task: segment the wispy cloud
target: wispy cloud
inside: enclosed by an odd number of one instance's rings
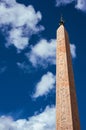
[[[70,44],[70,49],[72,57],[72,58],[76,58],[76,46],[74,44]]]
[[[57,64],[56,63],[56,40],[54,39],[50,39],[52,40],[48,41],[45,39],[41,39],[36,45],[31,48],[31,52],[26,54],[27,57],[35,68],[36,67],[39,65],[46,67],[48,64],[53,65]],[[75,58],[76,56],[76,46],[74,44],[70,44],[70,48],[72,57]]]
[[[17,62],[16,64],[19,69],[23,70],[24,73],[32,73],[34,71],[33,67],[28,64],[30,63],[22,62]]]
[[[17,49],[21,50],[25,48],[29,44],[29,40],[32,34],[38,33],[40,31],[44,29],[44,27],[40,25],[38,25],[39,22],[42,18],[41,12],[40,11],[36,12],[33,6],[30,6],[32,5],[26,7],[25,5],[17,3],[16,0],[1,0],[0,5],[0,28],[1,26],[3,31],[4,29],[7,34],[7,46],[14,45]]]
[[[24,119],[20,119],[16,121],[14,121],[12,117],[2,116],[0,118],[0,130],[36,130],[34,129],[39,130],[55,130],[55,107],[51,107],[47,106],[45,110],[43,111],[45,112],[40,113],[40,114],[32,116],[33,117],[28,118],[28,120]]]
[[[71,4],[72,2],[76,3],[74,5],[76,9],[83,10],[81,11],[86,11],[86,0],[56,0],[56,6],[63,6],[69,4]]]
[[[75,0],[56,0],[56,6],[59,6],[68,4],[73,2]]]
[[[25,62],[19,63],[21,62],[17,62],[17,65],[19,68],[24,70],[24,72],[29,71],[29,64],[28,66]]]
[[[35,92],[33,96],[33,98],[36,98],[40,96],[46,95],[49,91],[55,87],[55,74],[54,76],[51,72],[47,72],[47,74],[43,75],[40,81],[37,83]]]
[[[1,67],[0,65],[0,74],[4,73],[6,71],[7,67],[5,66]]]

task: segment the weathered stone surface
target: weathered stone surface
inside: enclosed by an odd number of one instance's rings
[[[79,120],[77,104],[76,97],[75,89],[74,80],[73,72],[71,59],[70,48],[69,44],[68,35],[63,25],[62,25],[58,28],[57,33],[57,43],[56,60],[56,130],[80,130],[80,124]]]

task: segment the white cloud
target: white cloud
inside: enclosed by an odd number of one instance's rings
[[[33,6],[30,5],[26,7],[25,5],[17,3],[15,0],[2,0],[0,4],[0,26],[7,29],[8,36],[7,41],[8,46],[13,44],[16,48],[21,50],[25,48],[29,43],[29,40],[32,34],[36,33],[44,29],[42,26],[38,25],[39,22],[42,18],[42,16],[40,12],[38,11],[37,13],[34,9]],[[8,30],[7,27],[9,26],[10,26]]]
[[[30,55],[28,52],[26,55],[34,67],[36,67],[40,65],[43,66],[47,66],[48,64],[55,65],[56,63],[56,40],[54,39],[50,39],[52,40],[48,41],[44,39],[43,39],[39,41],[38,44],[37,43],[34,47],[33,45]],[[71,54],[74,59],[76,56],[76,48],[74,44],[70,44]]]
[[[39,97],[40,96],[46,95],[49,91],[55,87],[55,74],[54,76],[51,72],[47,72],[47,74],[43,75],[41,79],[37,84],[36,86],[36,90],[33,96],[35,98]]]
[[[29,40],[29,38],[24,36],[23,38],[22,34],[23,32],[21,28],[17,29],[13,29],[9,32],[9,36],[10,36],[8,40],[7,46],[11,45],[12,43],[17,49],[21,49],[21,50],[25,48],[26,47],[27,47]]]
[[[56,6],[66,5],[71,3],[74,2],[75,2],[75,8],[79,9],[83,11],[86,11],[86,0],[56,0]]]
[[[37,43],[39,44],[37,44],[33,47],[32,48],[31,53],[29,54],[27,54],[27,56],[31,62],[34,67],[37,67],[38,64],[44,66],[48,64],[48,63],[53,64],[55,64],[56,50],[56,40],[52,39],[49,41],[48,41],[44,39],[41,40]]]
[[[77,57],[76,56],[76,46],[74,44],[70,44],[70,49],[72,57],[73,58]]]
[[[0,130],[36,130],[34,129],[39,130],[55,130],[55,123],[56,125],[55,120],[56,118],[55,117],[56,113],[55,115],[55,107],[51,107],[47,106],[44,112],[41,113],[37,115],[31,116],[33,117],[28,118],[28,120],[24,119],[20,119],[16,121],[14,121],[12,117],[1,116],[0,119]]]
[[[83,10],[81,11],[86,11],[86,0],[77,0],[77,3],[75,7],[78,9]]]

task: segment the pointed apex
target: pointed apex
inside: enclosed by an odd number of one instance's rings
[[[64,25],[65,22],[64,21],[62,15],[61,16],[60,20],[59,25]]]

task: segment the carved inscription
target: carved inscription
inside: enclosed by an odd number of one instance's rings
[[[56,111],[57,115],[56,122],[56,130],[80,130],[80,126],[78,117],[78,113],[76,99],[74,84],[73,77],[72,66],[70,56],[70,52],[69,48],[68,37],[63,25],[61,25],[58,30],[57,33],[57,43],[56,60],[57,58],[56,63],[56,109],[57,107]],[[75,115],[76,117],[73,116]],[[75,106],[75,110],[74,108]]]

